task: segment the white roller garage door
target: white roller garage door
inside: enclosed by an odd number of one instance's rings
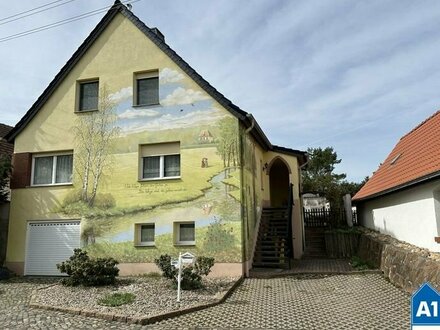
[[[80,221],[68,221],[58,222],[42,221],[40,222],[32,222],[28,223],[27,243],[24,275],[62,275],[56,267],[56,264],[66,260],[73,254],[73,250],[80,247]]]

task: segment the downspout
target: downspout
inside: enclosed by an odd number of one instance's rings
[[[249,271],[253,262],[254,253],[256,242],[255,233],[253,233],[253,241],[252,252],[250,256],[250,260],[246,260],[247,263],[245,267],[245,271],[246,277],[249,277]],[[255,124],[255,120],[251,114],[247,112],[246,117],[251,121],[251,125],[245,130],[245,134],[247,134],[254,128]],[[244,230],[248,231],[247,230],[248,223],[247,222],[245,227],[244,225],[242,229],[244,234]],[[246,191],[244,186],[242,186],[242,191],[244,192]],[[243,157],[241,162],[243,167],[243,165],[244,157]],[[247,253],[248,247],[246,247],[245,253]],[[258,231],[258,227],[256,227],[257,229]],[[246,257],[245,255],[245,259],[247,259]]]
[[[254,128],[255,124],[255,120],[253,116],[249,113],[248,114],[247,112],[246,117],[251,120],[251,126],[246,129],[245,132],[247,134]]]
[[[303,206],[303,202],[301,194],[300,196],[300,206],[301,210],[302,228],[302,244],[303,252],[305,249],[305,227],[304,223]],[[299,166],[299,174],[301,174],[301,170],[307,165],[309,161],[308,157],[306,157],[306,159],[305,163]],[[299,175],[299,179],[300,183],[299,189],[301,189],[302,188],[301,175]]]

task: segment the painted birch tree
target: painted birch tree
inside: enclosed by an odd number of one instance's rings
[[[80,197],[82,201],[91,207],[94,203],[104,171],[107,169],[111,162],[111,154],[113,146],[113,141],[119,134],[119,130],[116,126],[117,115],[115,111],[116,105],[109,95],[106,86],[100,89],[99,95],[98,111],[78,114],[74,128],[76,145],[75,160],[75,170],[81,182],[81,192]]]
[[[237,124],[235,119],[229,117],[220,121],[219,125],[220,129],[219,140],[218,139],[217,149],[218,153],[223,161],[224,167],[237,166],[239,165],[239,148],[238,129]]]

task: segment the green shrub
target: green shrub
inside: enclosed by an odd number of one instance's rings
[[[214,258],[210,257],[199,256],[193,265],[186,265],[182,268],[181,289],[186,290],[198,289],[202,287],[202,276],[205,276],[209,274],[214,263]],[[172,280],[174,285],[178,285],[177,284],[178,269],[171,265],[171,256],[167,255],[162,255],[157,259],[155,261],[156,265],[161,269],[163,277],[167,278]]]
[[[208,226],[206,234],[204,240],[203,248],[205,251],[212,252],[228,250],[235,246],[235,238],[233,232],[233,228],[228,226],[219,218],[215,218],[215,221]]]
[[[359,257],[357,256],[353,256],[350,263],[354,269],[362,271],[363,270],[371,269],[376,268],[372,264],[368,262],[363,260]]]
[[[98,304],[101,305],[105,306],[114,307],[120,306],[126,304],[132,303],[135,299],[135,295],[131,293],[112,293],[114,294],[109,294],[102,298],[98,300]]]
[[[62,283],[67,286],[75,286],[79,285],[90,286],[97,286],[114,284],[116,280],[116,276],[118,276],[119,270],[116,266],[118,262],[112,258],[103,258],[91,259],[86,252],[79,249],[74,249],[74,255],[70,257],[67,261],[57,264],[57,268],[63,273],[65,273],[70,276],[62,281]]]

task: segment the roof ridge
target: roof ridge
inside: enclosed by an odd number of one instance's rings
[[[426,123],[432,119],[436,116],[440,114],[440,110],[437,111],[429,117],[424,120],[415,127],[410,131],[401,137],[399,141],[403,140],[405,138],[409,135],[413,133],[413,132],[417,130]]]

